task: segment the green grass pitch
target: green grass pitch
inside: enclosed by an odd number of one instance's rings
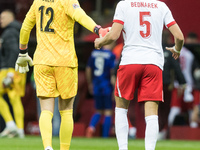
[[[100,138],[94,138],[90,139],[84,138],[80,138],[74,137],[72,140],[70,150],[118,150],[118,148],[116,138],[110,138],[106,139]],[[40,136],[25,136],[27,137],[23,139],[15,138],[11,139],[5,138],[1,138],[0,141],[0,150],[43,150],[42,142]],[[156,150],[200,150],[200,141],[184,141],[178,140],[180,141],[174,140],[165,140],[161,141],[157,142]],[[136,139],[138,140],[129,140],[129,150],[144,150],[144,140],[140,139]],[[57,137],[53,137],[53,146],[54,150],[59,150],[59,138]]]

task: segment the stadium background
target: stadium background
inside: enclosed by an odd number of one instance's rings
[[[75,121],[77,122],[76,126],[83,129],[86,127],[93,112],[94,112],[93,103],[91,95],[89,95],[85,86],[87,84],[85,79],[84,72],[85,66],[88,58],[93,48],[93,41],[97,36],[91,33],[76,23],[75,26],[75,39],[76,49],[79,60],[79,88],[78,97],[75,104]],[[199,13],[200,0],[162,0],[167,4],[172,11],[175,19],[186,36],[190,31],[197,33],[200,38],[200,16],[199,18],[200,12]],[[100,24],[104,27],[112,25],[112,19],[114,11],[116,5],[119,0],[79,0],[81,6],[86,12],[89,15],[99,24]],[[26,95],[23,99],[23,103],[25,110],[25,129],[26,133],[38,134],[36,104],[35,91],[31,85],[31,78],[32,68],[27,77]],[[21,22],[22,22],[33,0],[0,0],[0,12],[5,9],[10,9],[14,11],[16,15],[16,19]],[[136,127],[140,127],[137,134],[138,137],[144,137],[144,127],[145,127],[142,107],[138,104],[134,105],[134,101],[131,105],[136,111],[130,113],[131,120]],[[31,34],[29,45],[29,51],[31,56],[33,56],[36,44],[35,28]],[[0,120],[0,131],[3,129],[4,123],[1,117]],[[84,130],[82,133],[74,133],[80,135],[84,134]],[[97,132],[96,134],[97,136],[101,133]],[[133,117],[137,114],[137,118]],[[2,31],[0,28],[0,35]],[[33,128],[36,130],[29,130]]]

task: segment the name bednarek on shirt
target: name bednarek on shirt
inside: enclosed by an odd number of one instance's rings
[[[158,7],[156,3],[152,3],[140,2],[131,2],[131,7],[141,7],[154,8],[158,8]]]

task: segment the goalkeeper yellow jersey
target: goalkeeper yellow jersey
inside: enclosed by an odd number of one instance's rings
[[[62,66],[77,67],[78,65],[77,58],[74,46],[74,25],[75,21],[77,21],[91,31],[92,31],[96,24],[91,18],[87,16],[80,6],[78,0],[34,0],[34,1],[24,20],[20,34],[20,44],[27,44],[27,35],[33,27],[36,23],[37,47],[34,56],[33,61],[34,65],[37,64],[41,64],[53,66]],[[88,20],[90,24],[86,25]],[[85,20],[81,19],[85,17]],[[29,39],[29,34],[28,37]]]

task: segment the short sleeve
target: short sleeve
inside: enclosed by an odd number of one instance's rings
[[[124,19],[125,21],[124,16],[125,18],[124,14],[124,10],[123,7],[124,3],[125,2],[121,1],[117,4],[117,6],[115,10],[114,19],[113,17],[113,22],[116,22],[121,24],[124,25]]]
[[[165,5],[166,7],[165,6],[166,13],[164,19],[164,23],[167,28],[168,28],[173,25],[176,24],[176,23],[169,8]]]

